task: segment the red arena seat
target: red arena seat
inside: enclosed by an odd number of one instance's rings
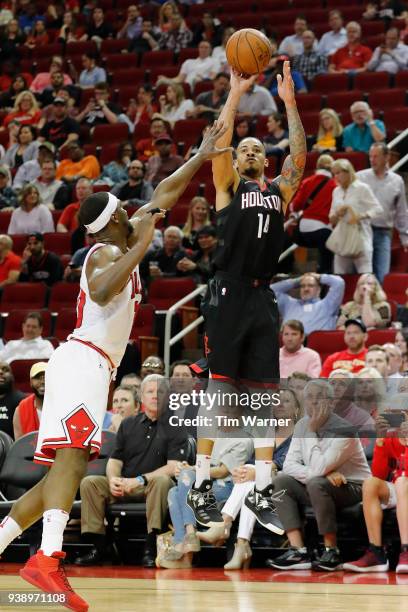
[[[345,346],[344,341],[344,331],[338,330],[332,331],[315,331],[309,334],[307,341],[307,347],[316,351],[320,354],[322,362],[331,354],[338,351],[344,350]]]
[[[150,283],[149,290],[149,303],[152,303],[157,310],[167,310],[171,306],[194,290],[196,285],[192,278],[156,278]]]
[[[46,306],[47,286],[43,283],[26,283],[22,282],[4,286],[2,297],[1,296],[0,308],[2,312],[10,312],[15,309],[29,309],[33,311],[42,309]]]
[[[25,360],[15,360],[10,363],[13,374],[16,387],[20,390],[26,393],[32,392],[30,384],[30,379],[29,375],[31,367],[40,360],[38,359],[29,359]],[[47,363],[48,359],[41,359],[41,361],[46,361]]]
[[[70,308],[61,308],[58,313],[56,320],[55,326],[54,335],[59,341],[65,341],[70,333],[71,334],[74,329],[76,325],[77,315],[75,306]]]
[[[406,299],[405,293],[408,287],[408,273],[391,273],[386,275],[383,282],[383,288],[389,300],[393,300],[400,304],[405,303]]]
[[[49,310],[52,312],[58,312],[64,308],[71,308],[76,307],[76,303],[79,291],[79,284],[61,281],[54,284],[51,289],[49,301]]]

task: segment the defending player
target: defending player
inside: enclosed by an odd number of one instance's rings
[[[254,382],[267,383],[279,381],[279,316],[275,297],[269,286],[283,248],[284,232],[283,224],[285,210],[300,184],[306,160],[306,140],[296,104],[289,61],[283,65],[283,77],[278,75],[278,93],[285,104],[289,130],[290,152],[283,165],[281,175],[271,182],[263,175],[268,164],[263,144],[256,138],[244,138],[237,146],[235,163],[230,151],[213,160],[213,178],[216,190],[217,229],[219,247],[215,256],[216,275],[210,282],[202,307],[205,322],[209,368],[213,379],[242,380],[251,381],[250,388],[254,387]],[[279,501],[280,494],[274,494],[271,485],[272,438],[255,439],[256,457],[256,487],[246,500],[246,504],[263,526],[278,533],[284,533],[276,513],[274,502]],[[210,470],[210,457],[214,440],[201,438],[198,442],[195,485],[189,492],[188,501],[198,523],[217,529],[222,520],[211,491]],[[228,128],[217,144],[224,147],[231,142],[235,116],[241,95],[253,85],[257,76],[245,79],[232,72],[230,92],[220,118]],[[217,386],[212,380],[212,389]]]
[[[98,454],[101,444],[101,431],[108,398],[109,384],[123,356],[133,323],[135,304],[141,300],[138,266],[152,240],[155,224],[164,214],[163,210],[170,208],[175,204],[202,163],[223,151],[216,150],[215,143],[225,130],[220,123],[211,128],[204,138],[198,153],[172,175],[161,182],[154,192],[151,203],[140,209],[130,221],[119,200],[110,193],[102,192],[90,196],[82,203],[79,214],[80,221],[98,241],[89,251],[83,266],[77,308],[77,326],[66,343],[57,348],[49,362],[46,375],[46,392],[36,452],[34,461],[52,466],[46,476],[14,504],[10,513],[0,524],[0,553],[27,528],[43,516],[43,532],[40,550],[28,560],[20,575],[33,585],[47,592],[65,594],[65,607],[79,611],[87,611],[88,605],[70,586],[61,562],[65,555],[62,551],[63,534],[78,487],[85,473],[90,456]]]

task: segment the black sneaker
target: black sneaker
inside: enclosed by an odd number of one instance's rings
[[[274,559],[267,559],[266,563],[267,567],[283,570],[289,569],[300,570],[306,570],[311,569],[312,565],[311,556],[307,551],[303,552],[297,548],[290,548],[278,557]]]
[[[254,487],[253,491],[249,492],[245,499],[245,506],[253,513],[260,524],[267,529],[279,535],[283,535],[285,530],[278,516],[277,511],[276,504],[281,502],[282,498],[286,491],[282,490],[274,493],[273,485],[269,485],[261,491],[259,491]]]
[[[322,555],[314,560],[312,564],[312,569],[316,571],[334,571],[343,569],[342,563],[339,552],[338,548],[326,548]]]
[[[211,480],[204,480],[199,488],[192,487],[188,493],[187,498],[187,504],[193,511],[196,520],[201,526],[210,527],[217,524],[223,523],[223,518],[220,511],[218,509],[216,500],[212,490],[212,484]]]

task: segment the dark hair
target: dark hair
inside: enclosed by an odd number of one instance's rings
[[[121,384],[114,389],[114,393],[118,390],[124,390],[130,392],[133,398],[135,405],[136,406],[141,403],[141,399],[140,397],[139,390],[134,387],[134,386],[126,384]]]
[[[374,146],[381,149],[382,153],[386,156],[389,155],[390,151],[390,150],[387,144],[383,142],[375,142],[370,146]]]
[[[89,51],[88,52],[84,52],[83,55],[89,59],[94,60],[96,63],[97,59],[97,54],[95,52]]]
[[[136,154],[136,150],[132,142],[130,141],[125,141],[121,143],[120,143],[118,147],[118,151],[117,158],[119,160],[123,159],[122,158],[125,147],[130,146],[132,150],[131,157],[132,160],[134,158]]]
[[[35,140],[37,135],[36,129],[31,125],[20,125],[17,136],[17,140],[18,139],[20,135],[23,128],[28,128],[32,134],[33,140]]]
[[[10,93],[14,93],[13,85],[17,78],[21,79],[23,81],[24,85],[23,89],[20,91],[25,91],[23,90],[28,89],[27,81],[23,74],[19,73],[17,74],[16,74],[12,80],[9,90]]]
[[[228,74],[224,72],[218,72],[215,76],[213,80],[215,81],[216,80],[222,77],[226,78],[228,81],[229,79],[230,78]]]
[[[178,366],[186,366],[190,367],[191,366],[193,362],[190,360],[184,359],[186,360],[178,360],[173,362],[170,366],[170,377],[172,377],[175,369]]]
[[[282,325],[282,332],[285,327],[288,327],[293,330],[301,333],[301,335],[304,335],[304,326],[302,322],[298,320],[286,320]]]
[[[276,122],[278,122],[280,125],[282,127],[284,123],[284,118],[282,114],[278,111],[272,111],[269,116],[272,116]]]
[[[102,191],[93,194],[87,197],[81,205],[78,215],[78,219],[81,225],[86,225],[90,224],[97,219],[102,212],[105,208],[107,204],[109,196],[108,197],[108,192],[102,192]]]
[[[23,324],[24,323],[29,319],[36,319],[40,327],[43,327],[43,320],[41,314],[38,312],[34,311],[26,314],[23,320]]]
[[[99,82],[95,84],[94,88],[95,92],[96,90],[100,91],[104,91],[108,92],[109,91],[109,87],[107,82]]]

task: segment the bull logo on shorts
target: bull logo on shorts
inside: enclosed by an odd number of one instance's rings
[[[87,447],[94,436],[99,427],[84,405],[80,405],[69,415],[62,420],[62,424],[66,433],[67,440],[68,440],[76,447]]]

